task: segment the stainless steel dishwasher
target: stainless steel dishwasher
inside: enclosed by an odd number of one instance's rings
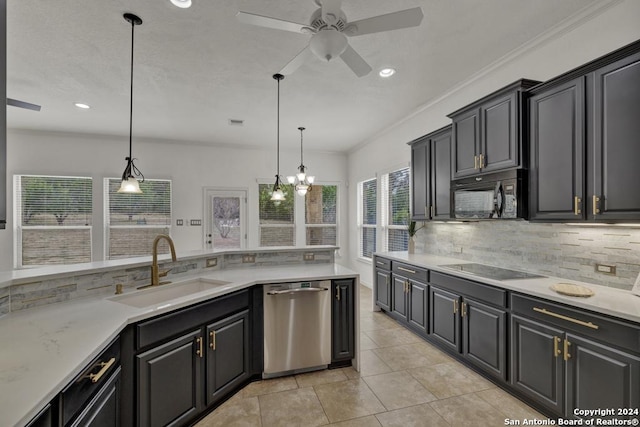
[[[304,282],[263,285],[264,303],[264,368],[263,377],[268,378],[288,374],[326,368],[331,361],[331,312],[330,297],[331,281]]]

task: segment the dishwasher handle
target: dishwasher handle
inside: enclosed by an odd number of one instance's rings
[[[321,292],[330,290],[327,288],[296,288],[294,289],[288,289],[276,291],[268,291],[267,294],[273,296],[273,295],[290,294],[301,292]]]

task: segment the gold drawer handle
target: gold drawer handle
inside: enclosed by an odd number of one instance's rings
[[[87,377],[94,383],[98,382],[100,379],[109,369],[115,362],[116,361],[115,357],[112,357],[109,361],[105,362],[100,362],[99,365],[101,368],[99,372],[95,374],[89,374]]]
[[[404,268],[402,267],[398,267],[398,269],[409,273],[416,274],[416,271],[409,269]]]
[[[387,264],[381,261],[376,261],[378,265],[383,265],[383,266]]]
[[[543,308],[534,307],[533,310],[540,313],[554,317],[584,326],[596,330],[600,328],[591,322],[587,322],[569,317],[564,315],[552,312],[547,310]]]

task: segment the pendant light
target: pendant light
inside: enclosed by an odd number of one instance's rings
[[[131,66],[130,101],[130,114],[129,143],[129,156],[125,158],[127,164],[122,176],[122,181],[121,186],[118,191],[118,193],[126,193],[141,194],[142,192],[139,186],[139,182],[144,182],[144,177],[140,170],[135,166],[134,161],[135,160],[132,156],[132,127],[133,105],[133,74],[134,52],[134,29],[136,25],[142,25],[142,19],[132,13],[124,13],[124,19],[130,23],[132,27],[131,38]]]
[[[301,162],[298,168],[298,173],[294,176],[288,176],[287,179],[290,184],[295,184],[295,189],[298,195],[305,196],[308,191],[311,191],[312,184],[316,178],[313,176],[309,176],[305,173],[306,169],[303,163],[303,131],[306,129],[303,127],[298,127],[298,130],[300,130],[301,136]]]
[[[274,184],[272,193],[271,198],[275,206],[279,206],[281,202],[285,200],[285,195],[281,187],[282,183],[281,182],[279,166],[279,132],[280,98],[280,81],[284,79],[284,76],[281,74],[274,74],[273,77],[277,82],[277,147],[277,173],[275,176],[276,179]]]

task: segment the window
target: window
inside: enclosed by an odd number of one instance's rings
[[[16,267],[55,264],[68,264],[92,261],[91,241],[92,219],[92,179],[84,177],[65,177],[22,175],[15,175],[14,180],[16,259]]]
[[[268,184],[259,184],[259,246],[295,246],[295,194],[291,185],[283,185],[282,189],[285,195],[285,200],[278,205],[271,201],[272,185]]]
[[[153,239],[159,234],[170,234],[171,228],[171,180],[146,180],[139,184],[143,194],[117,193],[121,183],[121,179],[104,179],[105,187],[105,259],[115,259],[138,256],[151,255]],[[164,239],[159,246],[159,253],[168,253],[169,249]]]
[[[306,245],[337,245],[337,185],[313,185],[312,190],[305,195],[305,214],[306,236]]]
[[[371,258],[376,249],[377,202],[377,181],[376,178],[358,183],[358,200],[359,209],[358,222],[360,235],[359,242],[359,256],[365,258]]]
[[[383,250],[388,251],[406,251],[408,248],[408,228],[410,212],[409,208],[410,180],[410,169],[407,167],[382,175],[382,214]]]

